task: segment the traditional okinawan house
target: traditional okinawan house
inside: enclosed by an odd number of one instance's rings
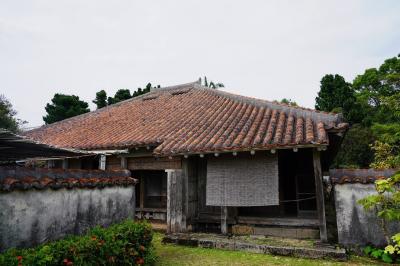
[[[166,221],[168,232],[181,232],[218,229],[222,232],[247,230],[255,234],[288,234],[307,237],[316,232],[324,242],[327,238],[322,173],[327,170],[340,144],[342,137],[348,126],[338,115],[246,97],[204,87],[195,82],[171,87],[154,89],[149,93],[91,112],[33,130],[26,134],[29,138],[59,147],[91,151],[99,154],[100,160],[91,164],[104,169],[128,168],[134,177],[139,179],[140,185],[136,186],[137,216]],[[75,162],[68,167],[78,167],[84,164]],[[289,231],[277,230],[276,226],[287,227]],[[312,231],[298,231],[298,228]]]

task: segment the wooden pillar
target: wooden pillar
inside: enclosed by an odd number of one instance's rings
[[[223,234],[227,234],[228,232],[228,226],[227,222],[228,216],[228,207],[224,206],[221,206],[221,233]]]
[[[140,190],[139,201],[140,199],[139,205],[141,213],[143,213],[144,206],[145,190],[145,180],[142,174],[140,177],[139,183],[140,181]]]
[[[121,169],[127,169],[128,168],[127,161],[127,157],[121,157]]]
[[[184,190],[185,186],[183,180],[183,173],[182,169],[175,169],[171,170],[166,170],[167,174],[167,233],[177,233],[186,231],[186,219],[184,201],[185,196],[186,192]]]
[[[315,178],[316,198],[317,208],[319,223],[320,232],[320,236],[321,242],[327,242],[327,235],[326,220],[325,213],[324,194],[324,190],[322,180],[322,172],[321,168],[320,151],[313,149],[313,158],[314,174]]]
[[[62,164],[62,168],[64,169],[68,169],[68,159],[63,159]]]
[[[55,164],[54,160],[48,160],[47,163],[47,168],[54,168]]]
[[[102,154],[101,156],[100,154],[99,165],[99,169],[101,170],[105,170],[106,168],[106,155]]]

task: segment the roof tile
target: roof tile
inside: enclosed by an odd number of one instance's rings
[[[289,106],[247,97],[230,94],[222,91],[205,88],[195,83],[154,90],[149,93],[117,104],[33,130],[26,133],[29,138],[58,147],[92,150],[97,149],[132,148],[136,146],[155,145],[154,153],[163,156],[178,154],[257,149],[270,149],[275,147],[303,145],[327,145],[329,140],[326,130],[346,130],[348,125],[341,123],[340,117],[335,114],[321,112],[303,108]]]

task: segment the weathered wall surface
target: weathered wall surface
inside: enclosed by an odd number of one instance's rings
[[[112,186],[114,187],[97,188],[91,189],[85,188],[67,189],[63,188],[58,190],[47,189],[41,190],[28,190],[24,191],[16,190],[8,192],[0,192],[0,251],[13,247],[27,247],[36,245],[51,240],[59,239],[69,234],[82,234],[95,225],[109,225],[127,218],[134,218],[135,206],[135,186]]]
[[[385,245],[385,240],[382,230],[379,225],[378,219],[370,212],[365,212],[362,206],[357,203],[358,200],[372,194],[376,194],[374,184],[349,183],[335,184],[335,201],[339,243],[346,246],[364,246],[369,243],[380,246],[381,245]],[[390,226],[391,233],[395,233],[400,231],[400,223],[393,223]]]

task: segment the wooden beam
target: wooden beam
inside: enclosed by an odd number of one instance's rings
[[[320,236],[321,242],[327,242],[327,235],[326,220],[325,213],[324,194],[324,190],[322,180],[322,175],[321,164],[320,153],[317,149],[313,149],[313,157],[314,175],[315,179],[316,197],[317,208],[319,223],[320,232]]]
[[[221,206],[221,233],[225,235],[228,233],[228,226],[227,222],[228,218],[228,207],[224,206]]]

